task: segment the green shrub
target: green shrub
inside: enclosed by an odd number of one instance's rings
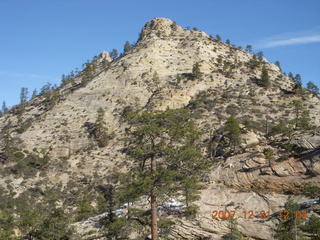
[[[194,217],[196,214],[199,208],[197,205],[191,205],[187,207],[186,207],[184,211],[184,215],[188,217]]]
[[[20,124],[18,129],[16,130],[18,134],[19,133],[20,134],[26,131],[32,124],[33,119],[31,118],[29,118],[27,119],[21,123]]]
[[[197,62],[193,65],[192,74],[192,75],[194,79],[201,78],[201,77],[203,74],[200,70],[200,64],[201,63]]]
[[[275,125],[271,128],[271,130],[269,134],[271,136],[281,134],[289,134],[291,132],[291,128],[285,123],[282,120],[279,124]]]
[[[237,105],[233,104],[229,104],[226,109],[226,113],[227,113],[232,116],[233,116],[237,115],[240,109]]]
[[[29,177],[34,177],[38,171],[43,169],[46,167],[50,160],[48,156],[46,154],[44,157],[40,157],[34,154],[30,154],[23,158],[24,159],[19,159],[15,165],[11,167],[11,171],[15,174],[22,176]],[[21,158],[22,154],[21,156],[19,152],[19,155]]]

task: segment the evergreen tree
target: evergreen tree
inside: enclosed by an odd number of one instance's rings
[[[275,61],[275,65],[278,67],[281,72],[282,72],[282,69],[279,61]]]
[[[270,148],[268,148],[263,151],[265,152],[263,152],[266,159],[268,161],[269,167],[272,167],[272,163],[275,159],[273,150]]]
[[[300,229],[302,225],[303,221],[303,219],[297,217],[297,212],[299,209],[299,205],[293,201],[293,200],[290,196],[289,198],[285,205],[285,210],[281,212],[279,219],[279,222],[276,229],[275,230],[275,238],[279,240],[291,240],[302,239],[302,233]]]
[[[239,124],[237,120],[234,116],[230,116],[227,120],[225,124],[224,130],[226,131],[226,136],[229,140],[230,144],[231,147],[232,145],[234,150],[236,146],[240,144],[241,131],[240,130]]]
[[[77,204],[77,208],[76,221],[80,221],[85,219],[93,215],[94,211],[94,209],[91,204],[90,193],[89,195],[86,191],[78,201]]]
[[[31,99],[33,99],[38,95],[37,90],[38,89],[34,89],[34,91],[32,93]]]
[[[151,82],[148,87],[148,90],[152,92],[153,92],[159,89],[159,87],[160,81],[159,76],[157,72],[154,72]]]
[[[100,224],[103,226],[104,234],[107,239],[115,239],[113,240],[127,239],[130,232],[131,224],[131,220],[128,213],[127,218],[124,216],[118,216],[115,214],[116,210],[116,206],[120,206],[119,197],[119,192],[113,184],[106,184],[108,185],[99,186],[99,190],[103,193],[104,199],[103,204],[104,212],[108,214],[104,218],[100,220]]]
[[[6,103],[7,102],[3,101],[2,106],[2,113],[5,114],[8,110],[7,105],[6,107]]]
[[[88,83],[94,76],[94,75],[96,68],[95,64],[91,63],[93,62],[88,61],[84,64],[84,68],[82,72],[82,82],[84,85]]]
[[[202,76],[202,72],[200,70],[200,64],[201,63],[197,62],[193,65],[192,72],[192,74],[193,78],[200,78]]]
[[[294,80],[294,76],[292,72],[290,72],[289,71],[288,76],[291,80]]]
[[[226,41],[226,44],[230,45],[231,43],[231,42],[228,38]]]
[[[261,61],[263,59],[264,53],[261,51],[260,51],[256,53],[257,58]]]
[[[218,34],[216,34],[216,38],[218,42],[219,40],[219,43],[222,39],[220,35]]]
[[[23,87],[22,89],[21,87],[20,98],[20,104],[23,104],[27,102],[28,98],[28,89]]]
[[[250,53],[252,53],[253,48],[252,45],[251,46],[250,44],[246,46],[246,51]]]
[[[105,125],[104,114],[105,116],[105,111],[100,107],[97,111],[97,118],[93,128],[90,134],[94,137],[97,142],[99,147],[105,147],[107,144],[110,138],[110,137],[107,132],[108,130],[106,126]]]
[[[118,57],[118,53],[117,49],[112,49],[112,51],[110,52],[110,56],[113,60],[114,59]]]
[[[304,195],[311,198],[316,198],[320,199],[320,187],[315,186],[310,184],[311,183],[308,183],[304,185],[303,192]]]
[[[312,214],[311,217],[308,218],[308,220],[305,225],[301,226],[301,230],[308,234],[310,240],[320,240],[320,218],[314,214]]]
[[[201,173],[208,167],[206,160],[202,158],[201,153],[196,146],[196,141],[199,137],[199,133],[190,117],[190,113],[183,109],[177,110],[168,110],[164,112],[154,112],[132,113],[127,119],[130,126],[127,130],[128,138],[128,154],[133,161],[133,165],[129,169],[126,179],[127,183],[124,190],[127,201],[133,201],[137,199],[141,196],[148,196],[150,200],[151,216],[151,232],[152,240],[158,240],[158,222],[157,207],[159,199],[164,199],[176,196],[181,188],[186,189],[187,186],[191,186],[190,181],[197,182]],[[194,194],[188,192],[186,197],[190,203],[193,199]]]
[[[296,75],[293,80],[294,80],[294,82],[298,88],[301,88],[302,87],[302,83],[301,76],[300,74],[296,74]]]
[[[296,129],[306,129],[304,130],[312,129],[312,124],[311,126],[309,112],[305,107],[304,108],[303,101],[299,99],[300,100],[294,100],[292,103],[293,110],[295,117],[295,118],[293,121]]]
[[[7,209],[0,209],[0,239],[13,240],[14,240],[14,234],[13,230],[14,222],[13,214]]]
[[[133,47],[130,43],[129,41],[126,41],[124,45],[124,53],[126,53],[130,51]]]
[[[67,83],[68,81],[67,76],[64,74],[62,74],[61,79],[61,84],[63,85]]]
[[[244,240],[246,239],[242,233],[237,229],[237,225],[236,220],[231,219],[229,222],[229,228],[230,232],[226,234],[221,238],[224,240]]]
[[[19,197],[16,201],[16,212],[18,216],[17,225],[21,233],[21,239],[33,240],[54,239],[65,240],[69,240],[72,234],[72,229],[70,225],[69,217],[64,212],[63,207],[57,207],[57,198],[54,194],[50,194],[50,191],[46,191],[44,194],[44,199],[40,202],[35,202],[28,196],[23,195]]]
[[[48,93],[50,90],[51,92],[52,84],[48,82],[43,86],[42,87],[40,91],[40,95],[42,95]]]
[[[262,86],[266,88],[270,87],[270,80],[268,72],[265,66],[263,66],[261,74],[261,82]]]
[[[308,219],[304,226],[301,227],[302,231],[303,231],[306,233],[307,233],[311,240],[320,240],[320,218],[314,214],[312,214]],[[320,199],[320,188],[316,186],[309,183],[308,183],[304,185],[304,187],[302,191],[304,195],[310,198],[315,198]]]
[[[319,95],[319,87],[314,84],[313,82],[309,81],[307,84],[307,89],[311,92],[316,96]]]

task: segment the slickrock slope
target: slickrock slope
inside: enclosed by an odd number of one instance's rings
[[[177,223],[171,232],[172,239],[204,239],[209,236],[216,240],[228,231],[226,221],[211,220],[211,211],[236,208],[240,210],[279,210],[287,199],[286,190],[298,193],[298,189],[306,182],[319,183],[319,158],[320,138],[319,129],[309,132],[297,131],[289,138],[277,135],[267,140],[265,133],[281,120],[288,121],[294,119],[295,113],[291,105],[292,101],[302,98],[295,91],[293,81],[282,74],[278,67],[264,59],[257,60],[259,67],[252,66],[254,57],[248,52],[215,40],[202,31],[190,31],[177,25],[169,19],[155,18],[148,22],[142,30],[139,40],[133,49],[113,61],[107,53],[103,53],[93,64],[98,65],[91,79],[81,86],[82,76],[76,76],[73,82],[67,83],[56,90],[54,104],[48,106],[46,102],[47,96],[40,96],[30,101],[20,112],[12,111],[0,118],[1,146],[4,147],[5,134],[9,134],[22,154],[21,161],[31,152],[40,156],[49,156],[50,160],[45,168],[36,169],[33,175],[19,174],[9,169],[15,164],[9,161],[0,161],[1,169],[0,185],[7,189],[13,189],[17,196],[24,191],[36,188],[43,189],[45,185],[60,187],[66,198],[71,196],[84,186],[102,184],[113,171],[114,167],[121,168],[126,156],[122,153],[125,124],[122,118],[124,108],[130,106],[136,109],[143,110],[187,107],[194,113],[199,126],[203,131],[203,145],[206,156],[211,157],[206,147],[212,138],[213,131],[219,130],[225,122],[231,111],[241,121],[250,120],[256,125],[252,130],[242,125],[242,146],[232,155],[223,158],[223,153],[218,152],[215,159],[216,167],[207,178],[198,203],[200,209],[197,218],[191,221],[174,217]],[[251,239],[272,239],[271,229],[274,225],[275,221],[261,222],[239,218],[239,230]],[[97,142],[89,136],[87,127],[96,121],[97,111],[101,106],[105,111],[105,118],[109,133],[114,135],[106,147],[98,147]],[[303,106],[310,111],[310,118],[313,125],[320,126],[320,98],[305,92]],[[91,239],[92,229],[97,230],[91,221],[77,224],[80,239]],[[267,89],[257,84],[261,74],[261,67],[264,63],[270,76],[271,86]],[[301,149],[299,154],[287,156],[282,144],[286,143]],[[275,154],[275,161],[270,164],[263,153],[265,148],[272,148]],[[193,65],[200,62],[201,77],[194,79],[191,74]],[[23,131],[16,131],[27,121],[32,123]],[[306,200],[302,195],[295,195],[297,202]],[[101,67],[101,60],[110,63]]]

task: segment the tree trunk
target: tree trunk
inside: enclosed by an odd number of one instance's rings
[[[156,196],[154,192],[154,187],[151,191],[150,195],[151,199],[151,239],[154,240],[158,240],[158,233],[157,216],[157,207]],[[152,175],[156,168],[156,166],[155,160],[152,156],[151,161],[151,173]]]
[[[152,240],[158,240],[158,234],[157,217],[157,208],[156,197],[152,190],[151,197],[151,232]]]

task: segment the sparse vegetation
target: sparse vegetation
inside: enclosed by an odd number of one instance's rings
[[[270,80],[269,76],[268,71],[264,65],[261,72],[261,85],[266,88],[269,88],[270,86]]]
[[[12,200],[12,193],[6,195],[3,191],[0,195],[2,200],[0,204],[0,235],[1,239],[11,240],[24,239],[40,240],[47,239],[60,239],[69,240],[73,232],[73,228],[70,225],[69,215],[65,213],[63,206],[58,207],[57,201],[58,201],[57,197],[52,190],[43,191],[43,196],[41,201],[34,202],[31,195],[26,193],[21,194],[19,197]],[[19,230],[19,236],[15,233]]]
[[[226,234],[221,238],[224,240],[244,240],[246,239],[244,235],[239,231],[237,227],[237,223],[236,220],[231,219],[230,221],[229,219],[229,225],[228,227],[230,232]]]
[[[201,70],[200,69],[200,64],[201,63],[197,62],[193,65],[192,71],[192,75],[194,79],[196,79],[201,78],[202,74]]]
[[[303,235],[301,229],[303,222],[304,219],[300,218],[297,218],[296,213],[299,209],[299,205],[295,202],[293,200],[290,196],[284,207],[288,214],[285,214],[285,216],[279,218],[279,222],[276,229],[275,230],[275,238],[279,240],[287,240],[302,239]]]
[[[307,110],[303,104],[303,101],[301,100],[294,100],[292,103],[293,110],[295,117],[293,121],[296,129],[300,129],[309,130],[313,128],[315,126],[312,126],[309,115],[309,110]]]
[[[108,142],[112,137],[112,135],[110,135],[109,136],[107,127],[105,126],[105,122],[104,118],[105,112],[102,108],[99,108],[97,111],[97,119],[89,133],[90,133],[90,135],[94,137],[94,139],[98,142],[98,146],[101,147],[105,147],[108,143]]]
[[[112,59],[116,59],[118,57],[118,53],[117,49],[112,49],[111,53],[110,51],[110,56]]]
[[[312,82],[310,80],[307,84],[307,89],[315,96],[319,95],[319,87]]]
[[[248,45],[246,46],[246,50],[248,53],[252,53],[253,48],[252,45]]]
[[[231,148],[232,146],[233,148],[233,149],[240,144],[241,131],[240,130],[239,124],[236,118],[232,116],[228,118],[225,124],[224,129],[226,131],[226,135],[229,140]]]
[[[124,45],[124,51],[123,49],[124,54],[128,53],[132,48],[133,50],[133,45],[129,43],[131,42],[127,41],[126,41]]]

